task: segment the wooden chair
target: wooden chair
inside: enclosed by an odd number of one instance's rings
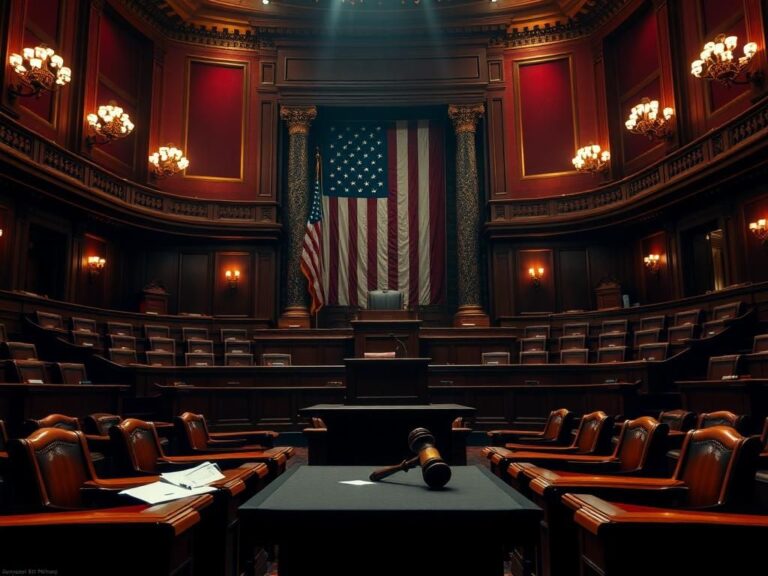
[[[535,325],[533,326],[526,326],[524,329],[524,338],[538,338],[549,339],[550,335],[550,326],[546,325]]]
[[[608,475],[574,472],[572,466],[566,474],[529,466],[523,473],[530,481],[529,486],[536,502],[545,508],[548,525],[542,532],[543,546],[547,551],[552,574],[578,574],[580,557],[574,525],[570,521],[570,510],[561,506],[561,500],[570,509],[569,499],[573,493],[579,498],[586,494],[632,502],[641,513],[646,506],[656,506],[660,502],[693,509],[725,509],[743,499],[745,495],[736,492],[745,490],[754,474],[756,439],[745,439],[734,431],[724,428],[714,428],[707,430],[693,430],[687,433],[679,463],[671,478],[648,478],[637,475]],[[633,565],[627,565],[625,574],[641,574],[646,572],[636,572]],[[662,572],[668,574],[666,561],[661,563],[664,567]],[[679,538],[675,545],[680,548]]]
[[[547,339],[540,337],[533,337],[529,338],[524,338],[519,340],[520,344],[520,351],[541,351],[547,349]]]
[[[38,358],[37,352],[35,344],[24,342],[12,342],[6,341],[4,345],[8,359],[25,360],[30,360]]]
[[[36,323],[44,329],[64,331],[64,323],[61,315],[53,313],[49,313],[40,311],[36,311],[35,314]]]
[[[123,366],[138,363],[136,351],[135,350],[110,348],[108,351],[110,361]]]
[[[153,337],[149,338],[150,350],[155,351],[163,352],[167,352],[175,355],[176,351],[176,343],[174,339],[163,337]]]
[[[110,344],[110,348],[126,349],[131,350],[136,350],[136,338],[132,336],[124,335],[108,335],[109,340]]]
[[[740,355],[726,355],[722,356],[714,356],[709,358],[707,374],[707,380],[712,380],[735,379],[738,377],[740,360]]]
[[[155,474],[164,470],[177,469],[181,466],[196,465],[206,461],[216,462],[223,469],[237,467],[244,463],[255,462],[267,464],[271,479],[283,472],[287,460],[293,453],[293,449],[280,447],[264,450],[241,451],[237,452],[225,451],[214,453],[204,451],[178,456],[166,456],[160,444],[159,438],[153,424],[138,419],[128,418],[109,429],[116,464],[121,473],[134,474]],[[201,425],[192,427],[184,426],[184,434],[179,439],[182,445],[195,447],[205,440],[205,429]],[[187,419],[181,421],[186,423]]]
[[[154,351],[150,350],[150,351],[145,352],[146,360],[146,364],[154,366],[175,366],[176,364],[175,355],[169,352],[161,351]]]
[[[28,434],[43,428],[54,428],[71,431],[80,431],[81,427],[78,418],[58,413],[54,413],[38,419],[29,419],[25,420],[24,426]]]
[[[213,354],[214,352],[213,341],[195,338],[190,339],[186,340],[187,348],[187,352],[192,353],[204,353]]]
[[[696,424],[697,417],[693,412],[682,409],[673,409],[675,410],[661,411],[658,418],[659,421],[668,425],[671,431],[682,432],[686,432],[691,429],[693,429]]]
[[[134,336],[133,327],[130,323],[111,322],[107,322],[107,334],[115,336]]]
[[[267,366],[291,366],[291,354],[271,353],[262,354],[262,365]]]
[[[626,346],[614,346],[607,348],[598,348],[596,356],[596,363],[607,363],[624,362],[626,355]]]
[[[207,328],[201,327],[182,327],[182,340],[187,341],[193,339],[209,340],[209,333]]]
[[[492,446],[503,446],[509,442],[526,443],[540,445],[550,444],[555,445],[563,445],[570,441],[570,432],[575,420],[575,415],[565,408],[550,411],[543,428],[539,431],[522,429],[501,429],[488,431],[487,435]]]
[[[666,318],[663,314],[659,316],[653,316],[642,318],[640,320],[640,330],[654,329],[663,330],[666,324]]]
[[[122,417],[116,414],[104,413],[93,413],[83,417],[83,429],[85,433],[108,437],[110,428],[118,424],[122,421]]]
[[[168,326],[149,324],[144,324],[144,338],[148,341],[152,338],[170,338],[170,329]]]
[[[225,341],[231,340],[248,341],[247,333],[247,329],[220,329],[220,338],[222,342],[227,342]]]
[[[214,433],[209,431],[204,415],[186,412],[174,420],[174,425],[177,432],[183,432],[181,441],[185,451],[192,452],[200,450],[216,450],[233,448],[239,451],[261,450],[268,448],[274,448],[274,441],[280,436],[277,432],[270,430],[257,430],[253,429],[238,431]],[[286,456],[291,457],[294,451],[290,449],[285,450],[291,453]],[[199,428],[203,431],[204,435],[198,435]]]
[[[544,446],[519,443],[508,443],[501,447],[486,447],[482,452],[490,461],[492,471],[504,479],[507,467],[513,462],[527,462],[544,454],[567,454],[571,455],[582,454],[607,455],[612,452],[611,439],[613,432],[614,419],[601,411],[596,411],[583,416],[576,434],[570,444],[565,446]]]
[[[747,434],[749,431],[749,418],[745,415],[738,415],[730,411],[714,411],[716,412],[703,413],[699,414],[696,426],[697,429],[703,429],[715,426],[726,426],[734,429],[741,434]]]
[[[559,342],[559,346],[560,350],[581,349],[586,349],[586,335],[579,335],[573,334],[571,335],[565,335],[560,337]]]
[[[589,323],[571,323],[567,324],[564,324],[562,330],[562,337],[571,336],[582,336],[586,337],[589,336]]]
[[[690,310],[678,312],[674,316],[673,326],[698,325],[700,321],[701,313],[701,309],[694,309]]]
[[[225,366],[253,366],[254,362],[253,355],[251,354],[235,353],[229,353],[224,355],[224,362]]]
[[[224,342],[224,354],[248,354],[251,352],[250,341],[244,340],[229,339]]]
[[[212,353],[185,353],[185,365],[188,366],[207,367],[215,365],[214,356]]]
[[[657,342],[659,343],[644,344],[639,347],[638,355],[639,359],[649,361],[662,361],[667,359],[669,344],[665,342]]]
[[[750,510],[746,500],[750,497],[760,443],[757,437],[743,437],[727,426],[688,431],[678,465],[672,478],[660,480],[626,479],[620,487],[606,478],[596,477],[588,489],[564,477],[560,488],[572,493],[563,496],[563,503],[575,513],[573,518],[578,528],[577,541],[582,543],[576,556],[587,571],[608,576],[649,574],[658,572],[661,565],[667,574],[749,574],[761,563],[762,553],[751,552],[745,538],[768,535],[768,517],[737,513]],[[640,554],[635,547],[640,539],[648,544]],[[705,546],[718,546],[719,553],[705,553]],[[660,500],[668,505],[656,504]]]
[[[580,349],[560,350],[560,364],[587,364],[590,350],[586,349]]]
[[[87,376],[85,365],[80,363],[64,363],[58,362],[54,364],[57,369],[60,382],[64,384],[73,385],[85,384],[90,382]]]
[[[685,324],[678,326],[673,326],[668,329],[668,341],[671,343],[683,343],[687,340],[696,338],[698,335],[698,325],[694,324]]]
[[[485,365],[506,365],[510,364],[510,356],[509,352],[483,352],[481,355],[481,363]]]
[[[520,364],[547,364],[549,360],[548,352],[545,349],[540,351],[524,351],[520,352]]]
[[[71,334],[72,341],[75,345],[93,348],[100,348],[100,339],[99,335],[93,332],[81,331],[72,331]]]
[[[45,363],[38,360],[8,360],[9,374],[9,378],[16,382],[30,384],[41,384],[48,383],[50,380],[48,376]]]
[[[603,333],[599,335],[598,344],[598,348],[621,347],[626,346],[627,338],[626,332],[610,332],[608,333]]]
[[[84,332],[95,333],[97,332],[97,328],[95,320],[87,318],[77,317],[71,317],[72,331],[75,332]]]
[[[637,348],[645,344],[651,344],[659,342],[661,339],[661,329],[655,328],[651,328],[653,329],[638,330],[634,332],[634,347]]]
[[[768,334],[761,334],[754,337],[752,353],[761,353],[768,352]]]
[[[743,302],[739,301],[716,306],[712,309],[711,320],[715,321],[735,318],[739,316],[743,313]]]
[[[605,320],[602,322],[600,334],[622,333],[626,334],[628,330],[628,321],[625,319],[617,319],[615,320]]]

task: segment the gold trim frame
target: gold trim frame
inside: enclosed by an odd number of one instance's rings
[[[188,153],[189,112],[191,69],[192,63],[199,63],[222,66],[229,68],[239,68],[243,70],[243,92],[241,116],[242,127],[240,145],[240,174],[238,178],[216,176],[196,175],[188,175],[186,169],[183,174],[183,178],[187,179],[223,182],[244,182],[244,160],[246,140],[246,134],[248,130],[247,103],[250,82],[248,73],[249,61],[236,61],[204,57],[187,57],[185,80],[183,128],[183,150]],[[190,158],[190,162],[195,160]]]
[[[518,157],[521,168],[521,180],[527,180],[565,176],[581,175],[575,169],[571,170],[538,174],[526,174],[521,96],[519,71],[520,66],[550,62],[567,59],[569,72],[569,78],[571,93],[571,113],[573,125],[573,153],[578,149],[578,129],[576,99],[576,89],[573,71],[573,61],[572,52],[558,54],[513,61],[514,97],[518,148],[519,152]]]

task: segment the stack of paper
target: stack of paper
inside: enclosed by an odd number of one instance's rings
[[[120,494],[125,494],[141,500],[150,504],[155,504],[214,491],[216,488],[208,485],[225,477],[215,463],[206,462],[191,469],[161,474],[161,480],[141,486],[121,491]]]

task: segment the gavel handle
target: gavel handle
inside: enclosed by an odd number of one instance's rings
[[[404,460],[399,464],[387,467],[372,472],[369,478],[372,481],[378,481],[400,471],[407,471],[412,468],[413,468],[419,464],[419,457],[418,456]]]

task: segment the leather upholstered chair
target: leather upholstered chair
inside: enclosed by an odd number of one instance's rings
[[[149,350],[145,352],[146,360],[146,364],[153,366],[175,366],[176,364],[175,355],[170,352]]]
[[[681,409],[676,409],[674,410],[662,411],[658,418],[659,422],[665,423],[669,426],[670,431],[683,432],[683,433],[695,427],[697,418],[694,412]]]
[[[55,365],[57,369],[59,377],[59,381],[64,384],[72,385],[76,385],[89,382],[84,364],[76,363],[65,363],[57,362]]]
[[[657,328],[655,329],[638,330],[634,332],[634,347],[637,348],[645,344],[650,344],[660,342],[661,338],[661,330]]]
[[[640,319],[640,330],[656,329],[661,330],[665,329],[666,318],[663,314],[658,316],[654,316],[646,317]]]
[[[561,408],[550,412],[541,431],[521,429],[500,429],[487,431],[487,435],[492,446],[503,446],[508,442],[515,442],[523,444],[550,445],[565,445],[570,439],[570,432],[575,420],[575,415],[565,408]]]
[[[549,352],[545,350],[530,350],[526,351],[520,351],[520,364],[547,364],[549,359]]]
[[[117,336],[125,336],[134,337],[133,327],[130,323],[112,322],[107,322],[107,334]]]
[[[138,361],[136,351],[122,348],[110,348],[108,351],[110,361],[119,365],[124,365],[136,364]]]
[[[612,346],[614,347],[600,348],[598,349],[596,355],[596,362],[601,363],[624,362],[626,358],[626,346]]]
[[[224,355],[224,366],[253,366],[254,362],[253,355],[244,353],[228,353]]]
[[[614,424],[614,418],[601,411],[597,411],[584,415],[581,419],[577,433],[570,444],[565,446],[541,446],[518,443],[508,443],[501,447],[485,447],[482,452],[490,461],[492,471],[501,477],[506,479],[506,470],[511,462],[524,462],[539,455],[556,454],[609,455],[612,451],[611,440]]]
[[[36,347],[33,343],[5,341],[4,345],[6,357],[10,359],[23,360],[27,360],[38,359]]]
[[[668,354],[669,344],[666,342],[658,342],[639,345],[638,358],[642,360],[651,361],[661,361],[666,360]]]
[[[275,353],[266,353],[261,356],[262,365],[267,366],[291,366],[291,354]]]
[[[192,338],[187,340],[186,339],[187,348],[187,352],[192,353],[207,353],[214,354],[213,340],[208,340],[196,338]]]
[[[403,308],[403,293],[398,290],[390,290],[384,289],[382,290],[373,290],[368,292],[367,307],[370,310],[398,310]]]
[[[86,433],[96,435],[108,437],[110,428],[118,424],[122,421],[122,417],[116,414],[104,413],[92,413],[83,418],[83,429]]]
[[[508,365],[510,362],[510,356],[509,352],[483,352],[481,355],[481,363],[485,365]]]
[[[112,348],[134,350],[136,349],[136,341],[135,337],[127,335],[123,335],[109,334],[108,337],[109,347]]]
[[[207,367],[214,366],[215,362],[214,355],[211,353],[197,353],[189,352],[184,355],[185,357],[185,366]]]
[[[578,574],[579,553],[577,547],[578,538],[570,518],[571,512],[560,504],[561,498],[570,507],[567,493],[588,494],[632,503],[632,510],[637,506],[665,506],[688,509],[732,510],[743,509],[751,495],[759,441],[756,437],[746,438],[728,427],[715,427],[703,430],[692,430],[687,433],[677,468],[671,477],[618,476],[575,472],[571,469],[566,473],[535,466],[527,466],[522,473],[529,479],[528,490],[531,498],[544,509],[548,521],[542,532],[542,538],[547,554],[548,569],[544,571],[552,576]],[[670,536],[678,540],[677,547],[684,548],[678,534]],[[663,565],[665,574],[668,565],[659,558],[656,566]],[[620,574],[646,574],[629,570]],[[637,557],[649,552],[644,549]],[[660,510],[660,518],[666,513]]]
[[[534,337],[529,338],[523,338],[519,340],[520,347],[520,351],[539,351],[546,350],[548,342],[546,338]]]
[[[178,433],[185,432],[182,436],[182,447],[185,438],[190,438],[183,429],[189,423],[194,423],[195,427],[201,428],[204,434],[205,444],[195,444],[199,448],[195,448],[190,444],[185,445],[190,451],[198,449],[224,449],[235,448],[248,450],[272,448],[279,434],[271,430],[247,430],[215,433],[210,432],[205,417],[201,414],[186,412],[175,419],[175,427]],[[194,442],[200,442],[195,437]]]
[[[179,456],[166,456],[162,448],[155,427],[151,422],[129,418],[110,429],[110,436],[117,469],[123,474],[155,474],[161,471],[199,464],[206,461],[216,462],[223,469],[237,467],[244,463],[255,462],[267,464],[271,479],[284,472],[286,460],[293,454],[293,449],[280,447],[271,449],[235,452],[206,452],[202,451]],[[191,437],[185,441],[196,447],[200,438],[205,436],[201,427],[193,427],[185,431]]]
[[[23,427],[28,436],[38,430],[49,428],[71,431],[82,431],[80,422],[78,418],[58,413],[54,413],[38,419],[29,419],[25,420]],[[106,454],[109,452],[109,445],[108,438],[102,435],[94,435],[88,434],[84,437],[88,441],[89,453],[97,470],[101,472],[105,472],[107,468]]]
[[[41,384],[50,382],[45,363],[38,360],[9,360],[7,363],[9,381],[31,384]]]
[[[559,346],[560,350],[579,349],[583,349],[587,347],[585,335],[572,334],[561,336],[559,340]]]
[[[561,350],[560,355],[560,364],[585,364],[588,362],[589,354],[589,350],[585,348],[583,349],[573,349]]]
[[[745,415],[738,415],[730,411],[725,410],[699,414],[696,427],[700,429],[707,428],[714,426],[728,426],[733,428],[741,434],[747,435],[749,431],[749,418]]]

